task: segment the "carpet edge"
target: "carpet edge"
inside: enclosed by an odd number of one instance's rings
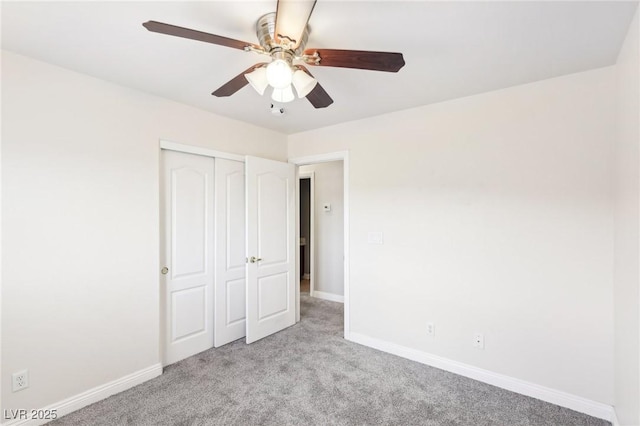
[[[355,343],[408,359],[469,378],[501,388],[550,403],[601,419],[613,422],[615,418],[615,412],[613,406],[595,401],[565,392],[480,368],[418,350],[368,336],[351,331],[346,339]]]

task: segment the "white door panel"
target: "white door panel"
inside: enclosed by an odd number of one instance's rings
[[[287,311],[289,307],[288,298],[288,272],[262,277],[258,279],[258,321],[262,321],[269,318],[280,314]]]
[[[244,322],[246,317],[245,313],[246,305],[245,301],[246,299],[246,290],[245,292],[246,282],[245,278],[240,278],[242,279],[233,280],[226,282],[226,326],[232,326],[241,323],[241,330],[237,331],[241,334],[239,338],[244,337],[245,331],[245,326]]]
[[[172,325],[172,340],[175,342],[206,330],[206,286],[199,286],[193,288],[172,292],[172,297],[171,310],[174,314]]]
[[[171,214],[172,252],[172,278],[174,279],[190,275],[205,273],[206,259],[207,252],[205,239],[207,222],[207,216],[210,212],[206,203],[212,201],[207,198],[208,180],[207,171],[193,169],[191,166],[183,166],[171,170],[171,204],[172,210]]]
[[[215,185],[216,191],[216,220],[215,227],[216,243],[215,302],[216,306],[215,315],[215,348],[245,336],[246,299],[245,264],[245,188],[244,163],[225,159],[216,159]]]
[[[263,259],[259,266],[264,267],[271,264],[280,264],[288,260],[288,254],[287,239],[281,237],[287,235],[287,226],[288,222],[287,211],[288,194],[287,189],[288,179],[272,172],[257,175],[257,207],[258,227],[260,231],[257,235],[258,241],[258,257]]]
[[[246,329],[246,342],[251,343],[290,326],[295,323],[295,180],[295,168],[291,164],[247,156],[246,161],[246,201],[247,257],[254,260],[247,263],[246,268],[247,283],[246,310],[247,314]]]
[[[210,158],[171,151],[162,151],[163,173],[161,194],[163,208],[162,221],[163,253],[162,264],[169,269],[164,275],[162,296],[164,349],[163,362],[167,365],[210,348],[213,344],[213,201],[214,160]]]

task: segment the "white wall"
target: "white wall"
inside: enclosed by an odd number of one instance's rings
[[[637,12],[617,61],[617,89],[618,135],[615,160],[615,266],[614,271],[615,289],[614,296],[615,306],[615,407],[619,422],[623,425],[640,425],[640,232],[640,110],[639,104],[640,92],[640,37],[638,12]]]
[[[285,136],[3,51],[2,56],[2,231],[2,409],[43,407],[159,362],[159,138],[221,150],[283,160],[287,157]],[[30,388],[17,393],[10,392],[11,372],[29,368]]]
[[[344,192],[343,161],[337,161],[329,162],[303,166],[299,167],[300,172],[314,172],[315,218],[315,267],[314,290],[338,296],[344,296],[344,266],[343,262],[344,250]],[[323,206],[326,202],[331,204],[331,212],[323,212]]]
[[[613,274],[612,148],[615,131],[615,67],[609,67],[288,136],[290,158],[346,150],[350,152],[350,280],[351,332],[444,357],[606,404],[613,404]],[[367,245],[367,231],[384,231],[384,245]],[[485,333],[485,351],[472,348],[473,332]],[[427,321],[435,322],[435,339],[430,339],[425,333]]]

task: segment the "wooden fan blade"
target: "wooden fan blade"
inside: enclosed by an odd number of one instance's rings
[[[147,30],[154,32],[205,42],[233,48],[245,50],[245,47],[250,46],[258,49],[262,49],[261,47],[250,43],[225,37],[199,31],[172,25],[155,21],[149,21],[142,24]]]
[[[211,94],[217,97],[227,97],[235,93],[249,83],[245,76],[245,75],[262,66],[266,65],[266,63],[259,63],[252,66],[235,77],[216,90]]]
[[[312,105],[316,108],[324,108],[330,106],[334,101],[328,94],[318,82],[315,87],[306,97]]]
[[[319,59],[319,63],[307,63],[312,65],[350,68],[391,72],[398,72],[405,64],[402,53],[364,51],[329,49],[307,49],[303,54],[311,56],[318,55]]]
[[[332,104],[334,101],[322,87],[318,82],[313,90],[309,93],[306,97],[312,105],[316,108],[325,108]],[[309,71],[307,68],[301,65],[297,65],[296,68],[302,70],[311,77],[315,78]]]
[[[274,39],[279,43],[283,38],[288,39],[293,42],[293,48],[298,47],[300,43],[310,17],[317,0],[278,0],[276,14],[275,32]]]

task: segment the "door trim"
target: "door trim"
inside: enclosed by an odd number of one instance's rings
[[[309,251],[310,289],[310,296],[314,297],[315,271],[315,187],[314,189],[315,181],[315,172],[306,172],[304,173],[299,173],[297,183],[298,185],[297,194],[300,193],[299,183],[301,179],[310,179],[310,204],[309,211],[310,215],[309,230],[309,240],[307,244]],[[299,285],[296,294],[296,303],[299,303],[300,292]],[[300,219],[298,219],[296,223],[300,223]],[[299,207],[297,212],[299,216]]]
[[[207,148],[189,145],[168,141],[169,140],[160,139],[160,149],[170,150],[209,157],[228,159],[245,163],[245,155],[240,155],[228,153]]]
[[[349,340],[350,332],[350,300],[349,291],[350,275],[349,276],[350,267],[349,234],[350,230],[349,223],[349,151],[336,151],[338,152],[327,153],[294,158],[289,158],[289,162],[298,166],[314,164],[335,161],[343,161],[344,219],[344,338]],[[296,314],[296,321],[300,321],[299,284],[299,259],[296,260],[296,283],[297,287]],[[296,238],[299,238],[299,187],[296,195],[297,215],[298,219],[296,225]],[[296,181],[299,186],[299,170],[296,166]],[[296,256],[299,257],[299,250]]]

